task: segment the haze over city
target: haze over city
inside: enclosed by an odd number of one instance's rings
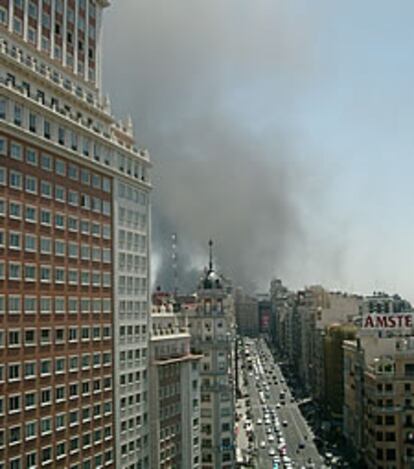
[[[413,6],[407,2],[362,2],[239,0],[1,0],[0,5],[0,468],[139,469],[412,469],[414,465],[414,312],[411,279],[414,262],[411,244],[412,157]]]
[[[266,288],[271,276],[282,276],[292,287],[321,283],[331,288],[362,292],[377,290],[397,291],[413,301],[411,282],[414,255],[410,234],[414,228],[410,213],[413,136],[411,131],[414,110],[411,88],[414,74],[410,52],[414,37],[410,19],[414,12],[413,2],[357,1],[342,2],[314,1],[259,1],[161,2],[126,0],[114,3],[105,16],[104,84],[116,108],[131,113],[141,145],[150,148],[154,164],[154,259],[157,281],[166,285],[171,277],[167,267],[171,233],[177,232],[182,249],[180,266],[199,269],[206,261],[207,234],[216,240],[216,256],[228,275],[249,288]],[[188,275],[179,273],[184,286],[189,284]]]

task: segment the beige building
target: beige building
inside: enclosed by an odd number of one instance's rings
[[[408,469],[414,466],[414,407],[412,398],[414,390],[414,338],[399,336],[388,337],[378,333],[372,334],[363,334],[355,340],[344,342],[344,434],[369,469]]]
[[[190,467],[194,469],[201,467],[200,444],[200,362],[201,356],[192,354],[190,348],[190,334],[188,328],[184,325],[180,325],[172,303],[162,303],[153,305],[151,318],[152,319],[150,350],[149,379],[150,398],[149,403],[149,411],[151,454],[150,467],[162,469],[184,469]]]
[[[235,438],[234,434],[235,416],[235,378],[234,374],[235,326],[235,318],[234,303],[230,285],[213,270],[212,257],[210,257],[210,264],[200,281],[195,304],[193,298],[188,305],[181,304],[181,314],[182,320],[187,321],[191,335],[191,346],[193,353],[202,355],[200,372],[201,378],[201,445],[202,469],[230,469],[234,467],[235,461]]]
[[[339,292],[330,292],[319,286],[312,286],[299,293],[296,309],[297,326],[297,335],[300,339],[298,365],[298,374],[304,386],[313,398],[325,405],[326,391],[327,387],[325,381],[326,372],[325,355],[326,339],[329,328],[332,324],[340,325],[352,323],[353,318],[358,315],[360,306],[362,302],[362,297]]]

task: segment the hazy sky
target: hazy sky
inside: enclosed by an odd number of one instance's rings
[[[414,301],[412,282],[414,263],[412,206],[414,201],[414,131],[413,1],[379,0],[253,0],[115,0],[106,13],[104,41],[104,87],[118,116],[132,114],[138,143],[150,150],[154,164],[153,233],[159,282],[169,283],[168,254],[170,233],[179,232],[181,266],[185,271],[204,263],[208,238],[214,236],[219,266],[238,283],[254,285],[265,291],[272,276],[279,276],[291,287],[320,283],[332,288],[364,292],[375,290],[396,291]]]

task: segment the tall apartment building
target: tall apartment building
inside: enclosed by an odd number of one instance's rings
[[[210,253],[210,263],[201,280],[197,292],[197,304],[181,305],[181,313],[190,327],[191,339],[191,346],[194,353],[203,355],[201,362],[201,443],[202,469],[229,469],[235,466],[235,443],[234,439],[235,409],[235,371],[234,367],[235,359],[235,315],[233,298],[230,287],[223,278],[214,271]]]
[[[148,153],[135,148],[131,122],[118,124],[101,94],[101,21],[103,9],[109,2],[101,0],[0,0],[0,467],[15,469],[44,466],[83,469],[91,467],[143,468],[149,466],[147,410],[148,287],[150,163]]]
[[[345,350],[345,411],[344,427],[345,435],[360,455],[369,469],[410,469],[414,462],[414,407],[413,403],[414,349],[414,338],[394,337],[383,338],[364,336],[358,341],[347,341],[344,346]]]
[[[289,364],[293,364],[294,355],[293,348],[293,343],[294,339],[293,334],[293,327],[292,323],[293,319],[293,312],[296,301],[296,295],[285,287],[280,279],[272,279],[270,287],[270,294],[272,311],[274,315],[275,327],[274,340],[275,344],[279,351]]]
[[[177,315],[173,311],[173,302],[155,301],[152,311],[149,378],[150,388],[150,408],[149,415],[151,438],[151,467],[163,469],[172,468],[189,468],[198,469],[201,465],[200,445],[200,363],[201,355],[192,354],[190,348],[190,333],[186,326],[179,323]]]
[[[407,469],[414,466],[414,406],[412,401],[414,368],[414,344],[412,327],[395,327],[396,319],[399,315],[412,316],[413,312],[409,303],[398,296],[390,296],[383,293],[378,293],[365,298],[361,308],[361,321],[368,315],[394,317],[388,324],[384,321],[385,327],[361,327],[355,340],[345,340],[343,345],[344,355],[344,435],[368,468]]]

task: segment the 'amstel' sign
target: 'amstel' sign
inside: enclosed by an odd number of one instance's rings
[[[413,327],[413,313],[383,314],[375,314],[374,313],[363,316],[363,328],[368,329],[390,329],[405,328],[409,328]]]

